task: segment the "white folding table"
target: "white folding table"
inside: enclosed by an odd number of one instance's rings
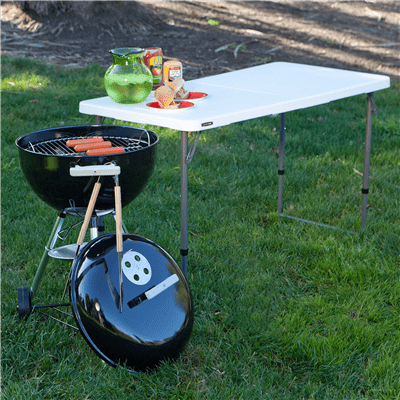
[[[188,239],[188,164],[192,159],[199,136],[202,131],[254,118],[280,113],[280,128],[278,206],[278,212],[282,214],[282,200],[284,167],[285,117],[287,112],[302,109],[361,94],[367,93],[367,104],[364,161],[362,194],[363,198],[361,229],[366,228],[367,197],[368,191],[372,120],[372,112],[376,112],[373,96],[373,92],[390,87],[390,80],[387,76],[282,62],[277,62],[185,82],[185,88],[193,92],[203,92],[209,94],[207,98],[195,102],[192,108],[173,110],[156,110],[145,105],[154,100],[153,93],[145,103],[134,105],[124,105],[113,102],[108,96],[80,102],[79,112],[96,116],[96,123],[101,123],[103,117],[107,117],[130,122],[159,126],[181,131],[181,245],[182,269],[186,275],[187,269]],[[188,140],[188,132],[198,132],[189,150]]]

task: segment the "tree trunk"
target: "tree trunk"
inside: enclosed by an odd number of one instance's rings
[[[112,6],[120,2],[117,0],[86,0],[82,1],[70,0],[13,0],[23,10],[27,12],[33,12],[42,18],[54,13],[58,14],[67,12],[86,13],[98,6]]]
[[[104,22],[108,21],[113,23],[115,22],[119,25],[129,27],[129,31],[141,31],[152,30],[164,24],[160,18],[139,2],[133,1],[14,1],[25,13],[35,19],[35,16],[40,19],[48,19],[53,16],[57,17],[62,16],[69,17],[78,22],[96,18],[96,19],[103,18]]]
[[[57,14],[66,12],[70,9],[74,7],[75,2],[65,1],[15,1],[24,12],[32,11],[38,15],[38,16],[45,17],[52,13],[52,12],[56,12]]]

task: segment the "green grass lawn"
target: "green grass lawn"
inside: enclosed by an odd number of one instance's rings
[[[164,363],[152,373],[138,374],[104,364],[91,350],[78,332],[36,313],[26,321],[19,321],[16,309],[18,286],[30,285],[57,214],[37,197],[29,187],[20,169],[15,139],[32,131],[56,126],[94,123],[93,117],[78,114],[79,101],[106,95],[103,84],[104,69],[97,65],[79,69],[51,66],[26,59],[2,58],[2,177],[2,276],[2,393],[5,399],[228,399],[400,399],[400,81],[393,81],[391,88],[374,94],[379,113],[373,120],[370,189],[367,228],[363,233],[351,234],[346,230],[361,232],[361,191],[364,149],[366,95],[359,96],[288,114],[284,186],[284,213],[336,226],[345,231],[324,228],[281,217],[277,214],[279,116],[261,118],[203,132],[189,170],[189,238],[188,277],[195,303],[195,322],[191,339],[178,361]],[[130,230],[157,242],[180,263],[180,133],[168,129],[146,126],[160,136],[155,171],[147,186],[137,199],[123,209],[124,222]],[[34,299],[34,304],[55,302],[60,299],[71,263],[52,259]],[[74,228],[68,239],[72,243],[76,240],[79,228]],[[106,217],[107,231],[115,229],[111,217]],[[128,125],[124,122],[107,120],[104,122]]]

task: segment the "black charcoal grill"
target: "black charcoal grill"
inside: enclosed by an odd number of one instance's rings
[[[77,254],[77,245],[73,244],[56,247],[57,240],[65,240],[72,227],[62,229],[65,220],[68,215],[81,216],[85,215],[95,183],[98,181],[98,176],[71,176],[70,169],[74,167],[104,166],[112,164],[120,168],[118,179],[121,190],[121,203],[123,207],[130,203],[144,188],[154,169],[156,156],[157,135],[153,132],[132,127],[109,125],[80,125],[51,128],[32,132],[17,139],[16,144],[19,150],[20,165],[29,184],[37,195],[46,203],[60,211],[45,248],[31,287],[18,287],[18,306],[20,318],[27,317],[32,310],[32,299],[39,285],[50,257],[66,260],[73,260]],[[111,213],[115,214],[115,206],[114,188],[116,184],[114,176],[101,176],[101,187],[90,222],[91,240],[104,233],[104,216]],[[99,137],[111,142],[113,146],[124,146],[124,153],[95,156],[91,156],[78,152],[66,145],[67,141],[73,139]]]
[[[121,208],[131,202],[144,188],[154,169],[158,136],[151,131],[129,127],[106,125],[88,125],[53,128],[30,133],[17,139],[21,167],[28,182],[37,195],[49,205],[60,211],[46,246],[31,286],[18,287],[18,309],[20,318],[25,318],[33,311],[51,308],[75,319],[78,328],[89,345],[99,357],[113,366],[121,364],[133,369],[145,371],[158,365],[161,360],[177,358],[190,336],[193,323],[193,306],[189,287],[183,274],[174,260],[161,247],[145,238],[127,233],[122,220]],[[73,261],[63,298],[69,288],[71,303],[61,303],[46,305],[32,305],[32,301],[50,257]],[[89,138],[98,136],[112,143],[112,147],[124,147],[124,153],[91,156],[67,146],[67,140]],[[55,247],[56,239],[66,239],[61,236],[63,223],[68,214],[85,216],[76,244]],[[112,212],[116,220],[116,234],[104,234],[104,216]],[[63,306],[72,306],[73,316],[59,309]],[[83,243],[89,223],[91,242]],[[45,314],[72,327],[73,326],[50,315]]]
[[[19,150],[20,164],[27,181],[37,195],[50,206],[59,210],[74,208],[87,207],[95,181],[93,177],[82,178],[78,179],[70,176],[69,170],[71,166],[103,165],[112,162],[116,163],[121,168],[120,183],[122,190],[122,206],[129,204],[143,189],[154,170],[158,138],[156,134],[147,130],[130,127],[110,125],[83,125],[52,128],[29,133],[16,140],[16,144]],[[126,152],[112,155],[92,156],[77,152],[72,148],[67,147],[66,142],[71,139],[86,138],[100,136],[111,142],[113,147],[118,146],[123,146]],[[105,177],[96,205],[96,209],[107,209],[114,206],[113,190],[114,184],[112,177]]]

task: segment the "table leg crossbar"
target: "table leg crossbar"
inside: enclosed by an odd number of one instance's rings
[[[370,159],[371,145],[372,123],[372,114],[377,114],[377,109],[373,97],[373,93],[368,93],[367,106],[365,139],[364,160],[362,192],[363,199],[362,206],[362,213],[361,230],[365,230],[366,226],[367,208],[367,197],[369,190],[369,177]],[[280,216],[296,220],[307,223],[315,224],[319,226],[334,229],[353,234],[356,233],[329,225],[283,214],[283,186],[284,164],[285,132],[286,134],[286,122],[285,113],[282,113],[280,117],[280,130],[279,159],[278,176],[279,180],[278,185],[278,212]]]

